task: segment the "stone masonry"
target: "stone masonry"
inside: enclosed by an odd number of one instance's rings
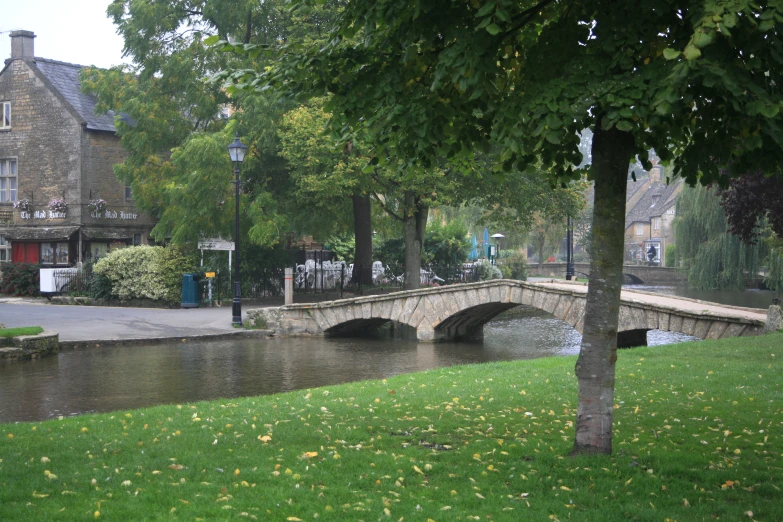
[[[552,285],[508,280],[496,280],[487,282],[447,286],[311,304],[297,304],[280,307],[248,310],[251,320],[262,319],[277,335],[326,334],[336,335],[375,328],[390,322],[394,325],[404,325],[415,330],[417,338],[422,341],[438,341],[480,336],[485,323],[504,311],[517,306],[529,306],[547,311],[581,332],[583,327],[586,286]],[[643,303],[633,299],[625,299],[621,302],[618,346],[634,346],[646,344],[646,331],[653,329],[680,332],[705,339],[762,334],[765,326],[764,320],[734,313],[729,306],[726,312],[720,314],[707,310],[699,310],[698,302],[682,310],[667,304]]]

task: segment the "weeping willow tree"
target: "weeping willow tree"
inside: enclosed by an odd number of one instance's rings
[[[689,286],[693,288],[707,290],[718,290],[745,289],[748,279],[758,273],[761,244],[750,245],[743,243],[739,237],[729,232],[729,226],[716,190],[706,187],[698,186],[693,188],[685,188],[678,198],[675,221],[673,225],[678,257],[687,273]]]
[[[767,276],[765,279],[765,283],[770,290],[781,292],[783,291],[783,247],[779,247],[771,250],[771,254],[769,259]]]

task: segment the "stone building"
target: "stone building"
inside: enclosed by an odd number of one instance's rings
[[[663,168],[658,164],[651,169],[648,179],[628,183],[625,226],[625,262],[649,262],[649,254],[654,254],[652,261],[664,267],[666,261],[665,256],[666,246],[674,243],[672,224],[675,216],[676,197],[682,189],[682,179],[678,178],[667,184],[662,181]]]
[[[117,244],[146,244],[155,221],[135,208],[130,189],[116,178],[112,166],[123,161],[124,154],[115,130],[113,114],[95,115],[95,99],[80,90],[79,76],[83,66],[34,57],[34,34],[29,31],[12,31],[12,52],[0,74],[0,215],[0,261],[30,262],[52,267],[72,266],[83,261],[98,257]]]

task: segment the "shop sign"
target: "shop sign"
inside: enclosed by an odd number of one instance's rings
[[[106,210],[102,211],[90,211],[90,217],[97,219],[111,219],[130,220],[134,220],[138,219],[138,215],[136,213],[121,211],[116,211]]]
[[[38,210],[33,212],[27,211],[20,211],[20,219],[62,219],[66,218],[66,213],[62,212],[49,210],[50,211]]]

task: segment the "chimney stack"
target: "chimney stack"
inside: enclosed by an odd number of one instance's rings
[[[11,49],[11,59],[34,59],[34,41],[35,35],[32,31],[22,30],[11,31],[10,35],[12,44]]]

